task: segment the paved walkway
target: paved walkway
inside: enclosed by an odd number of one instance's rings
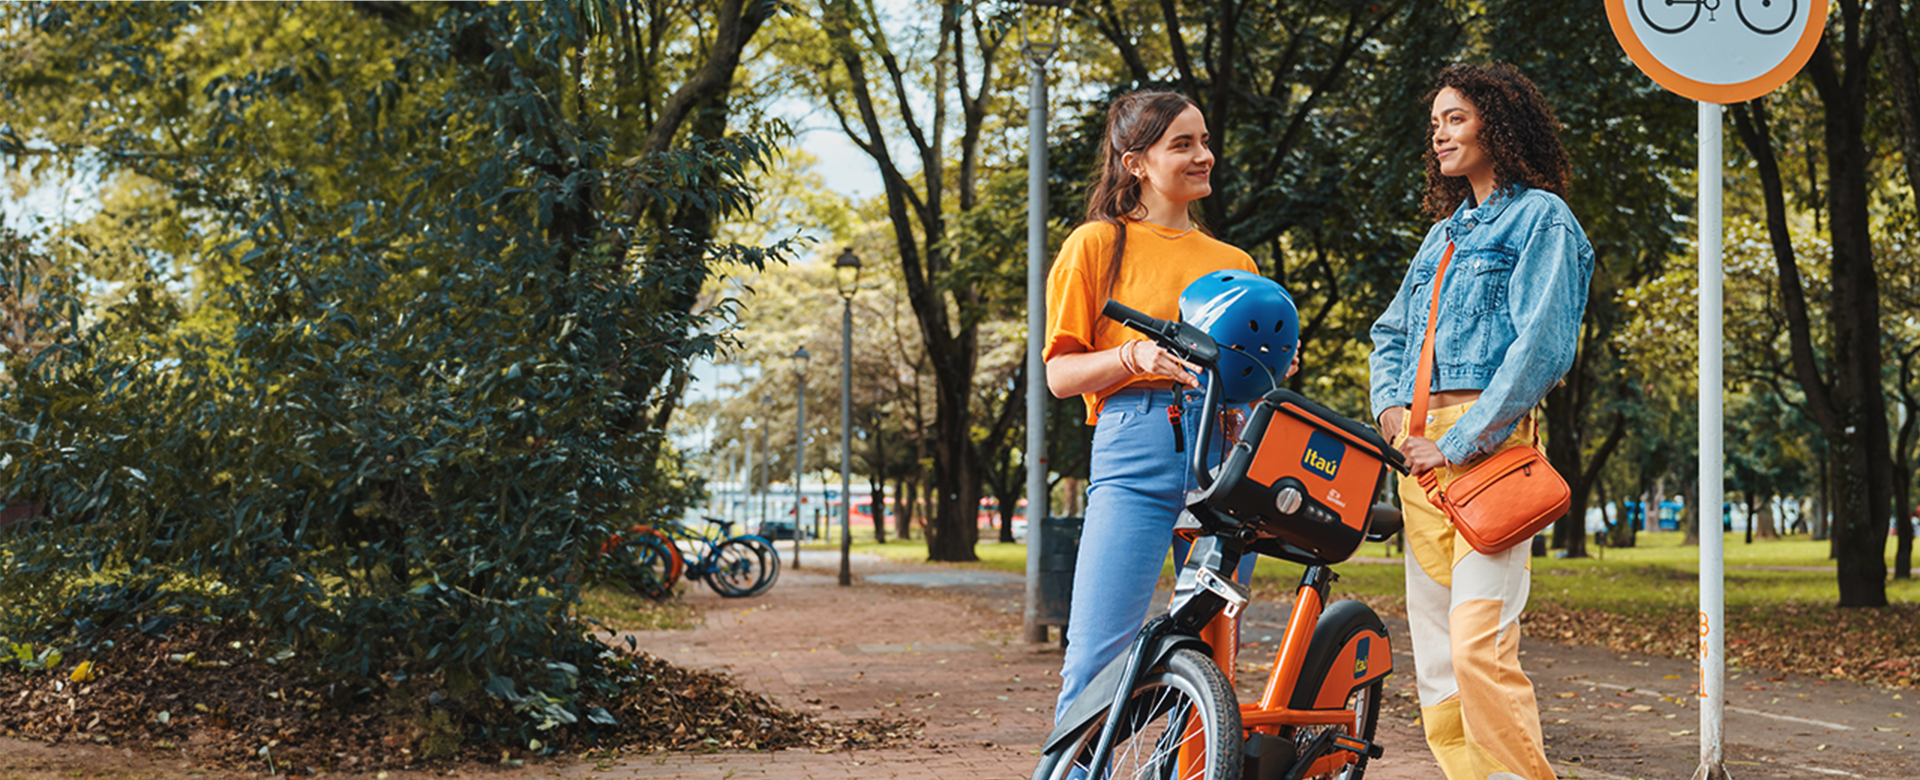
[[[704,609],[706,624],[695,630],[636,633],[639,646],[678,664],[727,670],[745,687],[829,720],[899,714],[924,720],[924,733],[911,745],[880,750],[819,753],[795,750],[768,753],[664,754],[605,764],[549,765],[539,774],[603,778],[730,778],[750,780],[849,780],[853,778],[1026,778],[1037,759],[1037,746],[1050,729],[1060,656],[1057,645],[1030,645],[1020,640],[1021,576],[975,569],[894,563],[856,555],[852,587],[836,585],[837,555],[807,554],[800,570],[785,568],[777,587],[755,599],[723,600],[700,588],[681,596]],[[1698,755],[1698,709],[1688,687],[1695,677],[1689,661],[1613,654],[1598,648],[1570,647],[1528,638],[1525,661],[1539,693],[1551,757],[1563,778],[1687,780]],[[1919,746],[1903,719],[1900,693],[1846,684],[1749,674],[1729,681],[1728,765],[1740,780],[1813,777],[1920,778],[1920,763],[1906,760]],[[1403,621],[1389,619],[1397,658],[1378,738],[1387,753],[1365,773],[1371,780],[1438,780],[1441,776],[1421,737]],[[1257,602],[1249,609],[1247,639],[1258,642],[1284,626],[1286,604]],[[1249,667],[1239,675],[1242,699],[1256,696],[1264,677]],[[1275,648],[1269,643],[1242,651],[1243,663],[1270,659]]]

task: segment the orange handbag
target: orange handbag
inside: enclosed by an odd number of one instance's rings
[[[1568,513],[1571,493],[1565,481],[1538,450],[1538,422],[1529,420],[1534,432],[1534,444],[1510,447],[1479,460],[1441,489],[1435,470],[1422,473],[1418,478],[1430,501],[1445,513],[1459,534],[1481,554],[1497,554],[1527,540]],[[1454,245],[1449,243],[1433,280],[1433,295],[1420,364],[1417,369],[1413,408],[1408,419],[1408,436],[1423,436],[1429,403],[1441,282],[1453,253]]]

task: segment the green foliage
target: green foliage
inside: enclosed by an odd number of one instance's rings
[[[28,5],[12,14],[9,46],[60,61],[42,77],[7,71],[9,95],[45,108],[34,134],[0,133],[162,183],[166,199],[191,211],[193,251],[158,238],[142,250],[197,269],[193,316],[101,317],[29,363],[15,352],[0,409],[0,473],[12,494],[46,502],[49,515],[0,543],[0,635],[39,642],[80,641],[119,625],[159,631],[175,620],[233,621],[254,627],[345,680],[392,672],[495,695],[540,730],[593,718],[573,706],[582,687],[611,685],[587,625],[573,618],[580,570],[613,525],[673,515],[703,496],[701,482],[662,441],[660,409],[673,399],[658,379],[717,349],[705,316],[670,303],[697,293],[715,259],[757,268],[788,250],[724,244],[635,215],[690,207],[725,216],[751,207],[747,173],[766,163],[771,148],[756,137],[691,138],[669,152],[644,156],[608,134],[604,109],[571,110],[572,51],[588,42],[571,5],[527,4],[417,8],[374,25],[342,8],[228,6]],[[48,90],[112,99],[113,113],[75,113]],[[38,152],[17,141],[0,150],[16,162]],[[265,36],[251,50],[228,47],[251,32]],[[352,45],[320,42],[338,28]]]
[[[63,659],[63,653],[55,647],[45,646],[36,650],[32,643],[6,643],[6,654],[0,656],[0,665],[13,664],[26,671],[38,672],[57,668]]]

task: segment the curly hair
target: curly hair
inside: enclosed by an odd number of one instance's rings
[[[1477,111],[1482,124],[1478,137],[1493,165],[1497,187],[1518,183],[1553,193],[1565,200],[1568,194],[1571,166],[1556,134],[1561,126],[1535,85],[1510,64],[1496,63],[1488,65],[1454,64],[1441,69],[1424,101],[1429,106],[1446,87],[1456,89]],[[1447,218],[1472,193],[1468,178],[1442,175],[1434,147],[1434,129],[1428,126],[1424,156],[1427,186],[1422,205],[1423,212],[1437,221]]]

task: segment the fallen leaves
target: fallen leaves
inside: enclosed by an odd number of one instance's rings
[[[1900,604],[1869,611],[1840,609],[1828,604],[1786,603],[1757,608],[1727,608],[1728,660],[1731,665],[1898,687],[1912,686],[1912,673],[1920,663],[1920,605]],[[1624,615],[1589,609],[1570,609],[1551,602],[1535,601],[1523,618],[1528,634],[1555,638],[1568,643],[1605,647],[1617,653],[1631,652],[1682,658],[1696,657],[1699,645],[1698,616],[1690,612]],[[1835,637],[1846,637],[1844,652],[1835,644]],[[1784,676],[1769,676],[1765,680],[1778,683]]]
[[[0,735],[56,743],[88,742],[144,752],[166,752],[214,766],[265,768],[294,775],[339,769],[368,770],[432,764],[429,754],[488,763],[515,763],[526,745],[503,754],[500,745],[460,739],[488,721],[515,717],[504,706],[482,695],[456,703],[387,681],[351,686],[314,681],[291,657],[234,629],[182,624],[162,638],[128,631],[69,667],[47,665],[48,674],[14,663],[0,668]],[[530,749],[594,749],[615,752],[808,749],[826,752],[907,744],[923,737],[923,722],[902,716],[827,722],[787,709],[761,695],[740,689],[727,675],[676,667],[652,655],[611,648],[622,689],[613,699],[586,698],[577,705],[591,716],[581,726],[542,734],[545,744]],[[48,661],[58,656],[34,652],[30,657]],[[446,721],[436,732],[431,719]]]

